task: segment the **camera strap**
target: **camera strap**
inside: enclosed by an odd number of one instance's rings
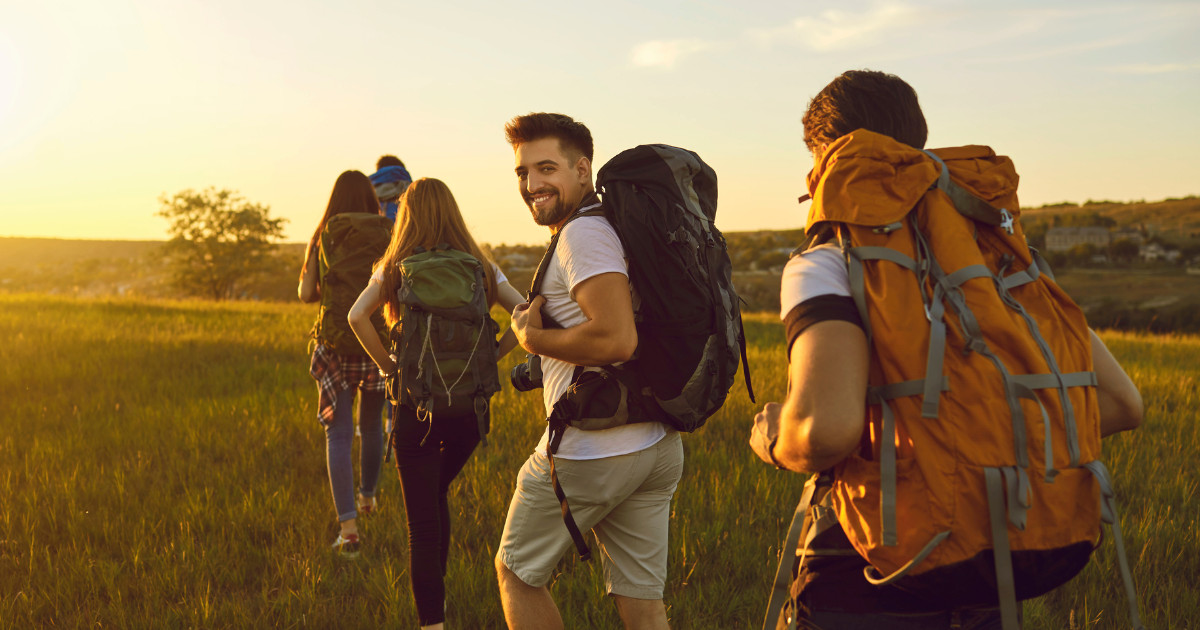
[[[591,557],[590,548],[572,515],[568,500],[558,478],[555,463],[555,454],[566,428],[566,424],[558,420],[550,420],[550,430],[547,457],[550,464],[551,483],[556,497],[559,501],[564,523],[574,543],[582,561],[588,561]]]
[[[550,464],[550,471],[551,481],[555,495],[559,502],[564,523],[574,543],[582,561],[588,561],[591,556],[589,546],[573,517],[568,500],[558,478],[556,469],[554,456],[557,452],[568,425],[566,420],[554,413],[548,418],[549,430],[547,449],[547,457]],[[582,366],[576,366],[571,382],[577,381],[584,370]]]

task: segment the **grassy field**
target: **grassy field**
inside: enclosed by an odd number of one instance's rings
[[[342,561],[327,550],[337,531],[324,466],[324,437],[315,419],[315,387],[307,374],[306,335],[315,311],[309,306],[279,304],[85,300],[0,295],[0,388],[5,402],[0,437],[0,627],[414,627],[416,618],[406,574],[407,552],[399,485],[392,471],[383,474],[381,513],[362,522],[368,546],[359,562]],[[760,464],[744,443],[755,407],[738,384],[725,408],[703,430],[684,439],[688,462],[673,508],[667,606],[676,628],[754,628],[760,624],[777,550],[804,478]],[[1194,504],[1200,479],[1200,433],[1196,421],[1200,338],[1104,335],[1138,384],[1148,404],[1145,427],[1107,442],[1106,459],[1116,478],[1125,536],[1148,628],[1185,628],[1200,617],[1200,536]],[[516,472],[542,431],[539,394],[517,394],[507,386],[497,399],[490,447],[477,452],[454,486],[455,532],[447,585],[451,628],[503,627],[492,561]],[[1028,628],[1128,628],[1111,542],[1105,542],[1084,574],[1063,589],[1025,605]],[[597,564],[581,564],[568,555],[551,587],[570,628],[619,628]],[[784,392],[780,327],[770,316],[751,316],[747,322],[756,390],[762,400],[778,400]]]

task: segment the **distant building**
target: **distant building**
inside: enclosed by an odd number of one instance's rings
[[[1067,251],[1078,245],[1088,243],[1100,248],[1107,248],[1112,238],[1107,227],[1053,227],[1048,230],[1045,237],[1047,251]]]
[[[1141,230],[1133,227],[1124,227],[1111,232],[1111,240],[1115,242],[1119,240],[1128,240],[1140,245],[1144,242],[1145,238]]]
[[[514,252],[497,258],[497,261],[503,269],[527,269],[536,268],[541,259],[530,255],[518,252]]]
[[[1151,243],[1143,246],[1140,250],[1140,256],[1145,261],[1164,261],[1173,263],[1177,261],[1181,255],[1180,251],[1176,249],[1168,249],[1157,243]]]

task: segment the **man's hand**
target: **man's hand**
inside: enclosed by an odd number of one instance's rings
[[[530,336],[543,327],[541,309],[545,302],[544,296],[538,295],[529,303],[523,303],[516,306],[513,311],[510,326],[514,333],[519,344],[528,352],[538,354],[530,345]]]
[[[749,443],[752,449],[765,462],[780,467],[771,450],[778,438],[781,404],[770,402],[764,406],[763,410],[755,416]]]

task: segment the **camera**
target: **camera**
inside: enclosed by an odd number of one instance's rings
[[[541,356],[534,354],[526,354],[526,361],[513,367],[510,374],[510,380],[513,387],[518,391],[524,392],[543,387],[543,378],[541,366]]]

